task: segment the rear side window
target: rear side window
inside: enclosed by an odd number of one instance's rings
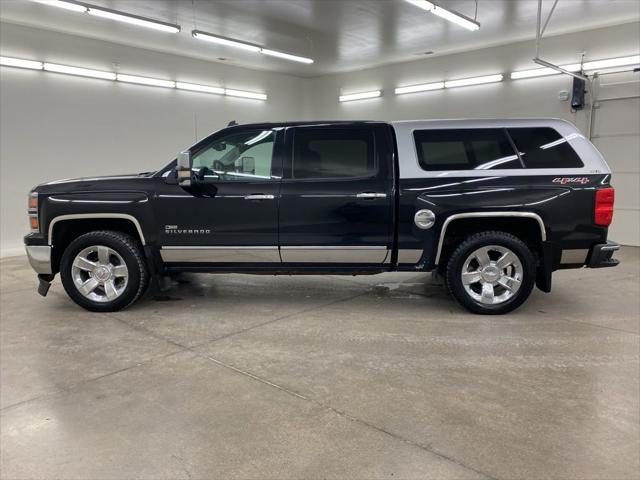
[[[420,166],[425,170],[468,170],[515,169],[522,168],[519,158],[513,149],[504,129],[454,129],[450,130],[421,130],[413,132]]]
[[[359,129],[299,128],[295,130],[292,178],[299,179],[349,178],[369,177],[375,175],[376,170],[373,135],[369,130]]]
[[[512,128],[508,129],[509,133],[520,153],[523,162],[527,168],[580,168],[584,166],[580,158],[566,140],[555,129],[547,127],[538,127],[536,128]]]

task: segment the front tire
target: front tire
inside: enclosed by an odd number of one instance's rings
[[[147,288],[149,279],[148,268],[139,243],[130,236],[117,231],[94,231],[83,235],[74,240],[65,250],[61,260],[60,274],[63,286],[68,295],[75,303],[88,310],[98,312],[112,312],[126,308],[140,297]]]
[[[449,291],[459,304],[471,312],[482,314],[504,314],[517,308],[529,297],[535,282],[535,259],[527,245],[518,238],[505,232],[488,231],[473,234],[460,244],[450,257],[446,267],[446,283]]]

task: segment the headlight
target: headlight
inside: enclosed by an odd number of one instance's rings
[[[31,232],[39,233],[39,226],[38,203],[38,192],[30,192],[28,198],[28,212]]]

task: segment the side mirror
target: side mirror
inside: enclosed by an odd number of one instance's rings
[[[191,186],[192,171],[191,166],[191,156],[189,151],[183,151],[178,154],[177,161],[177,175],[178,185],[183,186]]]

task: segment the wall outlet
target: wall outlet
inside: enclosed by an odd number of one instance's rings
[[[561,101],[568,101],[570,97],[569,92],[568,90],[562,90],[558,92],[558,99]]]

